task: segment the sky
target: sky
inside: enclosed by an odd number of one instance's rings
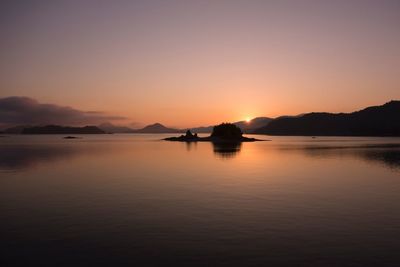
[[[35,105],[48,104],[53,107],[79,112],[86,119],[96,113],[94,121],[105,120],[124,125],[142,125],[158,122],[175,127],[189,127],[241,120],[258,116],[294,115],[312,111],[349,112],[373,105],[379,105],[394,99],[400,99],[400,1],[336,0],[252,1],[219,0],[207,1],[150,1],[93,1],[85,0],[13,1],[3,0],[0,9],[0,98],[5,98],[4,104],[16,99]]]

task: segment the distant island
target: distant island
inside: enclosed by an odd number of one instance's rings
[[[190,130],[187,130],[186,134],[178,137],[172,137],[163,139],[167,141],[190,142],[202,142],[225,143],[236,143],[245,142],[264,141],[253,138],[244,137],[241,129],[237,126],[233,124],[229,123],[223,123],[214,127],[211,135],[207,137],[198,137],[197,133],[192,134]]]
[[[104,134],[106,133],[102,130],[95,126],[73,127],[66,126],[52,125],[49,125],[45,126],[39,126],[24,128],[21,133],[24,134]]]
[[[252,133],[258,134],[279,135],[295,136],[293,135],[306,136],[400,136],[400,101],[391,101],[381,106],[375,106],[366,108],[362,110],[351,113],[340,113],[336,114],[328,113],[309,113],[296,117],[285,117],[276,119],[272,121],[267,125],[256,130]]]

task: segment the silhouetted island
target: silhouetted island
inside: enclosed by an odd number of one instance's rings
[[[63,139],[79,139],[82,137],[70,136],[67,136],[63,137]]]
[[[318,136],[400,136],[400,101],[391,101],[381,106],[375,106],[366,108],[362,110],[351,113],[340,113],[336,114],[328,113],[309,113],[296,117],[285,117],[273,120],[265,126],[254,131],[255,134],[283,135]]]
[[[223,123],[214,127],[211,135],[207,137],[198,137],[196,133],[192,134],[190,130],[187,130],[186,134],[178,137],[172,137],[163,139],[169,141],[190,142],[202,142],[225,143],[234,143],[245,142],[264,141],[253,138],[244,137],[241,129],[235,125],[230,123]]]
[[[73,127],[66,126],[52,125],[48,125],[46,126],[37,126],[33,127],[25,128],[22,130],[22,134],[105,134],[105,132],[97,127],[95,126]]]

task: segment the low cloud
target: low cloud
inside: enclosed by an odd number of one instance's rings
[[[13,97],[0,98],[0,127],[4,128],[5,127],[19,125],[38,125],[47,124],[70,125],[80,125],[97,124],[108,121],[118,121],[126,119],[125,117],[117,116],[111,116],[98,111],[83,111],[68,107],[51,104],[43,104],[34,99],[27,97],[23,97],[11,96]]]

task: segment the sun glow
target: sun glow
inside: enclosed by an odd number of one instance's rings
[[[248,124],[251,120],[250,118],[246,118],[245,120]]]

